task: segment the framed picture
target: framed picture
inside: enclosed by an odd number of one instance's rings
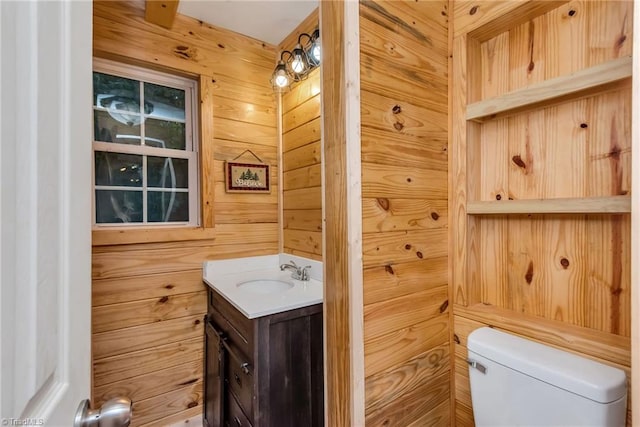
[[[241,192],[264,193],[270,193],[270,177],[268,164],[245,163],[233,162],[225,162],[225,172],[226,192]]]

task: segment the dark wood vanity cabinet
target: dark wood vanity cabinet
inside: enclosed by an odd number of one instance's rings
[[[320,427],[324,425],[323,393],[323,347],[322,304],[315,305],[252,319],[247,318],[215,291],[209,288],[208,295],[208,312],[205,320],[205,369],[204,418],[205,426],[254,427]]]

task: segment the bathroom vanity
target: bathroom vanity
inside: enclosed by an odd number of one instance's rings
[[[203,276],[208,288],[208,308],[205,320],[205,373],[204,418],[205,426],[275,426],[279,427],[324,426],[323,391],[323,355],[322,282],[314,279],[304,282],[291,279],[291,274],[277,270],[279,258],[267,266],[249,262],[239,263],[241,270],[235,270],[233,266],[206,263]]]

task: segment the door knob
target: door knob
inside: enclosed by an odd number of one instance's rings
[[[131,421],[132,409],[132,401],[128,398],[119,397],[111,399],[104,403],[100,409],[90,409],[90,402],[87,398],[81,402],[76,412],[73,427],[128,427]]]

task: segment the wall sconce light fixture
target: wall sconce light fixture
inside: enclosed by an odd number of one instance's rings
[[[315,29],[311,36],[311,41],[308,48],[307,53],[311,66],[318,66],[320,63],[321,55],[320,34],[319,29]]]
[[[309,72],[320,64],[320,34],[318,28],[312,34],[302,33],[298,38],[298,42],[292,51],[285,50],[280,53],[280,57],[272,75],[271,83],[275,91],[282,91],[288,89],[291,83],[300,81],[304,79],[308,76]],[[304,37],[307,40],[303,43]]]

